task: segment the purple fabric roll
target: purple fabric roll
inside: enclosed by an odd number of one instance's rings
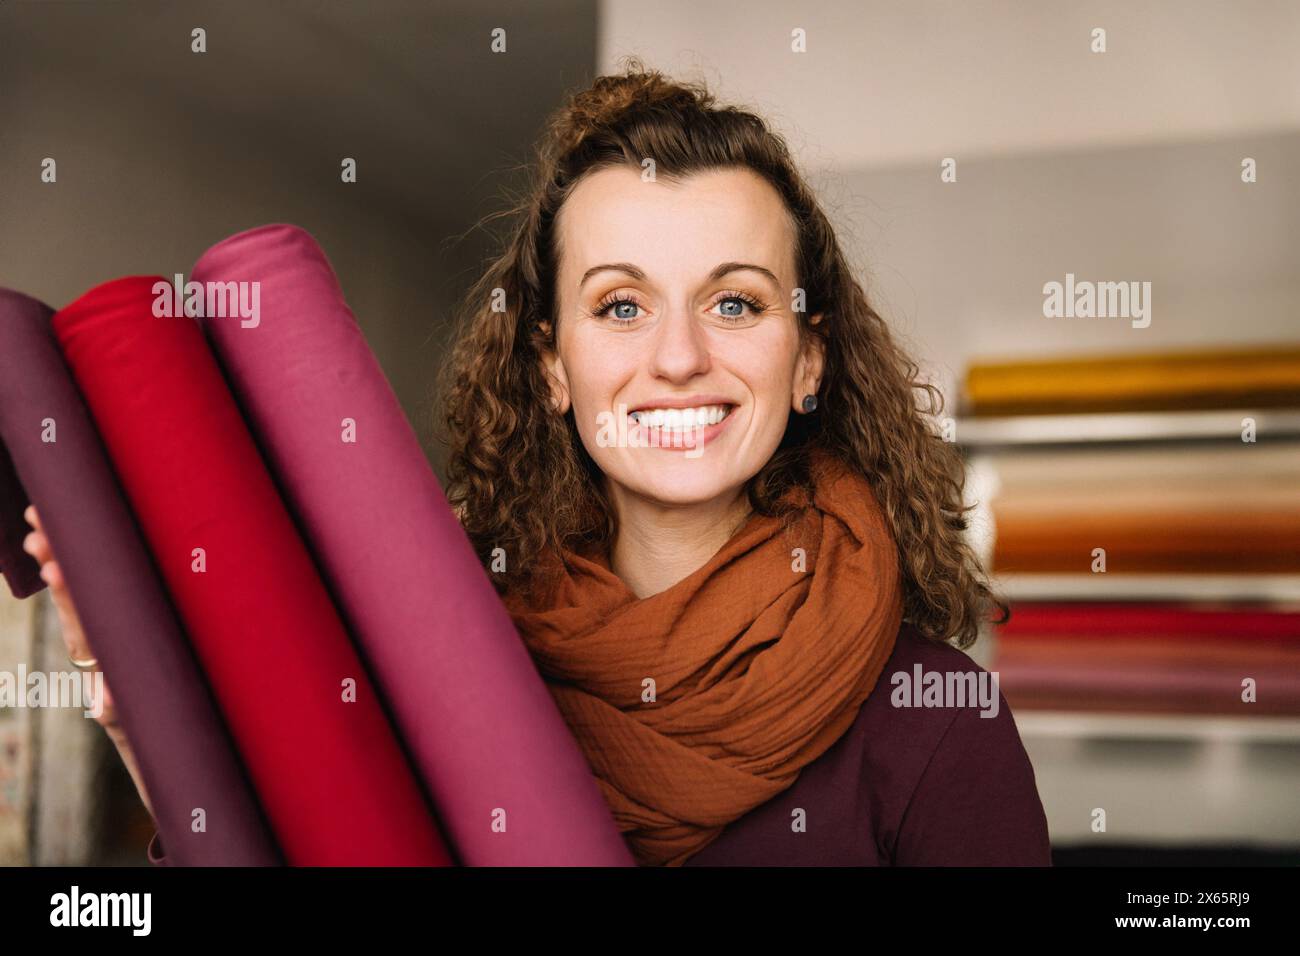
[[[228,238],[202,255],[190,277],[207,291],[212,283],[246,283],[244,302],[260,301],[259,315],[250,317],[228,309],[200,320],[268,463],[363,653],[367,658],[461,862],[468,865],[635,865],[587,765],[447,501],[410,426],[346,303],[330,264],[311,236],[295,226],[269,225]]]
[[[171,863],[178,865],[275,865],[281,861],[214,704],[117,483],[96,430],[53,337],[47,306],[20,294],[0,288],[0,438],[14,466],[15,481],[1,482],[0,513],[21,515],[29,497],[36,506],[117,709],[118,717],[132,746]],[[204,827],[200,833],[191,824],[201,808]]]
[[[0,442],[0,571],[15,598],[23,599],[46,587],[39,575],[39,565],[22,547],[23,540],[31,530],[23,515],[29,499],[14,469],[12,461],[2,440]]]

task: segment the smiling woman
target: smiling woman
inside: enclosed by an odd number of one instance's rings
[[[555,347],[544,356],[560,411],[571,405],[579,437],[591,449],[597,413],[622,404],[651,418],[636,429],[680,429],[692,425],[683,411],[720,405],[728,413],[699,440],[714,443],[706,455],[658,455],[651,467],[634,448],[593,451],[619,515],[645,515],[663,501],[715,512],[709,524],[716,539],[748,506],[735,492],[740,480],[758,472],[779,445],[791,410],[816,391],[822,368],[821,339],[800,333],[803,318],[796,313],[795,228],[777,192],[759,176],[746,168],[704,169],[689,175],[645,181],[637,167],[605,167],[582,177],[556,215],[558,258]],[[668,584],[676,554],[662,579],[645,583],[656,591]],[[715,551],[724,538],[698,543]],[[586,262],[619,261],[583,270]],[[687,563],[708,553],[680,554]]]
[[[630,847],[645,864],[1047,864],[1050,860],[1045,821],[1027,758],[1003,699],[988,720],[962,702],[906,710],[890,706],[890,675],[898,671],[979,672],[965,653],[992,609],[1006,614],[964,538],[963,463],[926,422],[943,404],[900,348],[850,272],[832,228],[779,137],[759,117],[632,62],[625,74],[600,77],[555,114],[540,145],[532,189],[518,206],[504,248],[471,292],[442,380],[449,495],[584,753]],[[611,419],[626,438],[608,440]]]

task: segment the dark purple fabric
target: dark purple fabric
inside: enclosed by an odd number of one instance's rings
[[[46,586],[39,574],[39,565],[22,547],[25,537],[32,529],[23,516],[29,499],[13,467],[13,463],[2,441],[0,441],[0,571],[14,597],[21,599],[36,593]]]
[[[0,433],[21,484],[36,506],[80,616],[90,648],[99,661],[141,773],[172,863],[179,865],[273,865],[281,862],[227,734],[116,480],[98,434],[53,337],[48,307],[21,294],[0,289]],[[0,503],[0,512],[21,514],[27,502],[8,497]],[[204,810],[206,831],[195,833],[191,823],[195,809]],[[43,420],[53,419],[55,441],[42,441]]]
[[[583,756],[439,485],[409,423],[347,304],[325,255],[311,236],[297,227],[273,224],[236,235],[209,249],[193,267],[192,282],[244,284],[259,290],[260,316],[203,316],[201,323],[286,502],[380,687],[461,862],[471,866],[544,865],[632,866],[634,862]]]
[[[879,681],[848,732],[828,751],[807,767],[792,787],[728,826],[721,836],[686,862],[691,866],[1051,866],[1047,824],[1033,772],[1006,701],[1000,694],[997,716],[985,718],[976,707],[908,708],[891,706],[892,675],[900,671],[911,674],[918,663],[924,672],[983,671],[967,655],[951,646],[932,643],[905,625]],[[800,808],[805,812],[806,832],[794,832],[791,815]]]

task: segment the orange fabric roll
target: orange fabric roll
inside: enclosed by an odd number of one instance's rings
[[[992,564],[996,572],[1090,572],[1095,548],[1105,549],[1107,572],[1284,573],[1300,572],[1300,510],[1213,512],[1187,508],[1107,513],[1031,512],[994,504],[993,510],[996,537]]]
[[[1237,349],[1219,348],[1170,353],[1079,356],[1075,358],[972,363],[966,375],[963,394],[967,415],[982,416],[1253,407],[1280,407],[1300,405],[1300,347],[1292,342],[1277,345]]]

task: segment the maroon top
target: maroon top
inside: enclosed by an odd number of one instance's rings
[[[894,673],[939,672],[984,673],[966,654],[952,646],[929,641],[905,624],[878,683],[845,736],[803,771],[793,786],[728,826],[723,834],[685,863],[692,866],[1051,866],[1047,823],[1030,764],[1011,713],[999,691],[997,716],[983,718],[980,707],[894,707]],[[165,866],[155,839],[150,846],[150,860]],[[792,827],[796,809],[803,809],[803,833]]]
[[[803,771],[793,786],[728,826],[722,835],[686,862],[690,866],[1051,866],[1048,830],[1033,771],[1007,703],[999,691],[997,716],[982,717],[980,707],[894,707],[890,698],[896,694],[895,672],[914,676],[916,664],[925,672],[984,672],[964,652],[926,639],[906,624],[875,688],[844,737]],[[802,808],[804,832],[794,832],[794,810]]]

